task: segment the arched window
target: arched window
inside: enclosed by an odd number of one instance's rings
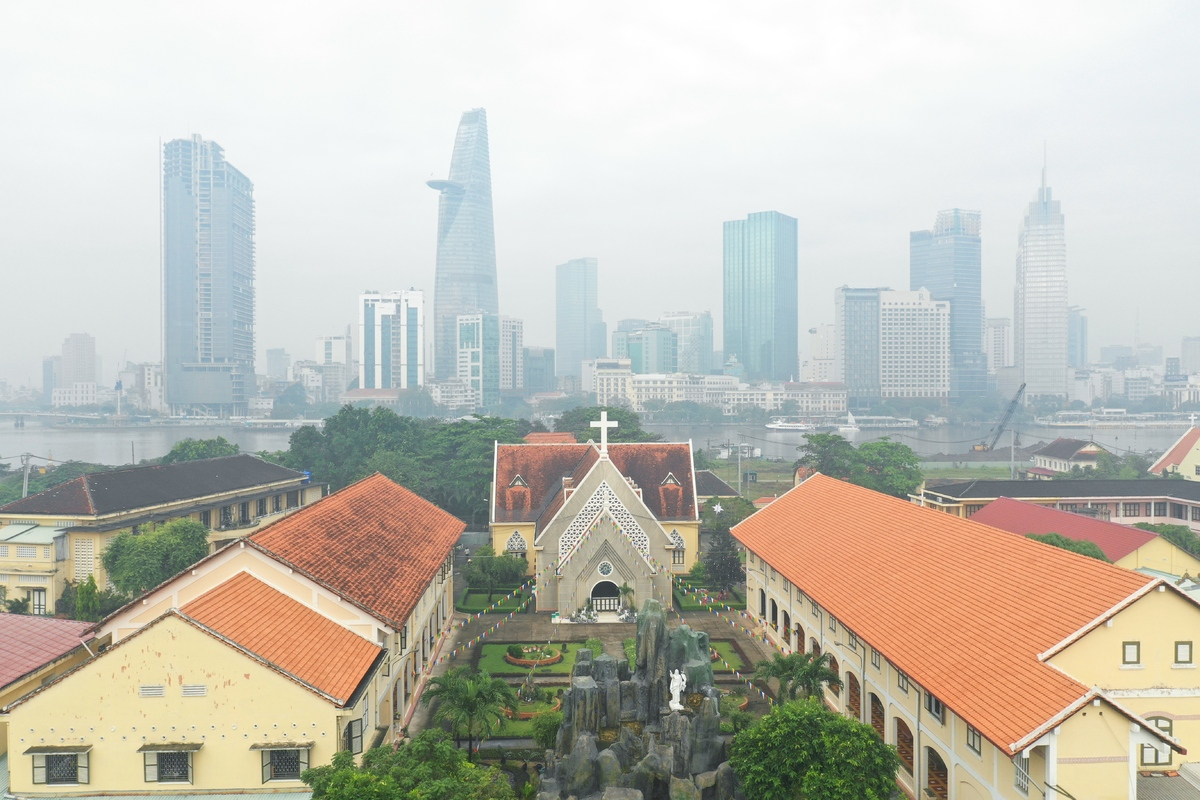
[[[777,628],[778,624],[778,607],[775,600],[771,598],[770,605],[770,623],[772,626]]]
[[[527,544],[519,531],[514,531],[507,541],[505,548],[506,552],[512,555],[517,556],[523,559],[526,558]]]
[[[926,796],[943,800],[948,800],[949,795],[948,788],[948,769],[940,754],[932,748],[925,747],[927,770],[927,789]]]
[[[787,611],[783,611],[783,623],[782,630],[784,642],[790,646],[791,642],[791,618]]]
[[[767,610],[767,601],[765,591],[761,589],[759,591],[759,604],[760,608],[759,612],[759,616],[764,619],[766,618]]]
[[[857,720],[861,721],[862,717],[861,686],[856,676],[851,672],[847,672],[846,679],[847,697],[846,706],[846,710],[848,714]]]
[[[819,644],[816,638],[811,638],[809,652],[815,657],[819,657],[821,654],[821,649]]]
[[[837,660],[831,655],[828,660],[829,669],[840,677],[840,666]],[[827,684],[829,692],[835,697],[840,697],[840,687],[831,683],[832,684]]]
[[[895,721],[895,742],[902,765],[910,775],[913,773],[913,736],[911,730],[902,719],[897,718]]]
[[[1141,761],[1144,766],[1170,765],[1172,761],[1172,751],[1168,748],[1165,753],[1154,746],[1144,744],[1141,748]],[[1146,720],[1158,730],[1168,735],[1173,735],[1173,720],[1162,717],[1151,717]]]
[[[886,740],[886,718],[883,704],[878,696],[873,693],[869,693],[870,719],[870,725],[881,740]]]

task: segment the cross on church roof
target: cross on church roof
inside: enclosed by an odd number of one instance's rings
[[[618,427],[618,421],[608,419],[607,411],[601,411],[600,420],[590,422],[591,427],[600,429],[601,437],[601,443],[600,452],[602,456],[607,456],[608,438],[608,429]]]

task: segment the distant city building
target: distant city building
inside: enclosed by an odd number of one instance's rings
[[[677,337],[678,361],[678,371],[693,374],[707,374],[712,371],[713,335],[713,322],[711,312],[707,311],[697,312],[667,312],[659,319],[659,323],[673,331]]]
[[[162,372],[161,365],[157,363],[128,363],[118,372],[118,383],[125,410],[130,407],[146,411],[163,411],[162,380]]]
[[[455,377],[457,370],[457,319],[459,315],[481,311],[495,315],[499,310],[487,120],[485,108],[477,108],[464,112],[457,130],[448,179],[427,181],[427,185],[440,192],[438,222],[434,307],[434,375],[439,380]]]
[[[950,303],[932,299],[928,290],[906,292],[887,291],[880,293],[880,386],[882,398],[927,398],[945,401],[951,394],[951,359],[950,346],[951,326]]]
[[[432,400],[436,405],[453,412],[468,411],[476,408],[475,394],[471,389],[468,381],[453,378],[448,380],[430,382],[426,387],[430,394]]]
[[[809,329],[809,355],[802,377],[805,381],[823,383],[837,381],[837,327],[833,324],[824,324]]]
[[[1026,384],[1026,400],[1047,396],[1067,396],[1068,322],[1065,220],[1058,201],[1052,199],[1051,189],[1047,187],[1044,168],[1037,201],[1030,203],[1019,232],[1016,268],[1014,339],[1015,364],[1021,380]]]
[[[1183,337],[1181,345],[1181,366],[1183,373],[1188,375],[1200,373],[1200,337]]]
[[[226,161],[222,147],[195,134],[190,138],[174,140],[165,145],[163,167],[163,346],[166,401],[172,414],[219,416],[245,416],[254,389],[255,259],[255,213],[252,182]]]
[[[359,389],[414,389],[425,385],[425,340],[424,295],[420,290],[384,292],[365,292],[359,296]]]
[[[664,326],[656,325],[649,325],[628,335],[628,356],[635,374],[656,373],[678,373],[678,338],[672,330]]]
[[[985,349],[988,361],[988,372],[993,375],[997,374],[998,370],[1012,366],[1012,330],[1011,319],[1007,317],[988,318],[986,322]]]
[[[612,345],[609,355],[614,358],[629,358],[628,342],[630,334],[644,328],[650,324],[649,320],[633,318],[618,320],[616,329],[612,335]]]
[[[578,258],[556,266],[556,368],[558,377],[581,376],[583,362],[605,356],[607,349],[607,331],[598,302],[598,264],[596,258]]]
[[[1137,359],[1133,347],[1126,345],[1109,345],[1100,347],[1100,363],[1109,365],[1119,370],[1129,369],[1137,366]]]
[[[853,288],[844,286],[835,290],[835,380],[845,384],[848,392],[849,406],[852,410],[867,410],[878,404],[881,397],[880,376],[880,294],[890,290],[879,288]]]
[[[65,386],[77,383],[99,383],[95,339],[87,333],[72,333],[64,340],[61,350],[60,383]]]
[[[291,357],[287,350],[283,348],[266,349],[267,376],[276,381],[283,381],[287,380],[288,373],[291,367]]]
[[[751,213],[746,220],[725,221],[723,231],[724,350],[727,357],[736,356],[749,379],[791,380],[798,375],[798,223],[795,218],[773,211]]]
[[[1169,378],[1179,378],[1187,375],[1182,371],[1181,358],[1165,358],[1165,375]]]
[[[62,387],[57,387],[53,390],[51,404],[54,408],[93,406],[98,405],[98,385],[94,382],[76,382]]]
[[[1087,366],[1089,362],[1088,353],[1088,321],[1084,313],[1085,309],[1075,306],[1068,308],[1068,366],[1072,368],[1082,368]]]
[[[1137,360],[1138,366],[1159,366],[1163,364],[1163,346],[1145,343],[1138,343],[1134,349],[1134,354]]]
[[[314,360],[320,364],[343,364],[349,366],[353,361],[351,336],[347,335],[320,336],[316,340]]]
[[[499,391],[504,392],[515,392],[524,389],[524,361],[523,320],[514,317],[500,316],[499,321]]]
[[[61,376],[62,362],[61,354],[54,356],[47,356],[43,358],[43,373],[42,377],[43,395],[43,404],[52,405],[53,391],[62,384]]]
[[[557,387],[555,371],[555,350],[551,348],[526,346],[523,350],[523,358],[524,374],[523,387],[527,395],[554,392]]]
[[[471,314],[460,314],[457,319],[458,334],[457,341],[457,379],[466,385],[472,402],[476,408],[492,408],[500,403],[500,316],[484,312],[476,312]]]

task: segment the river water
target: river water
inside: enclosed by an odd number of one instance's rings
[[[58,462],[73,460],[114,465],[128,464],[166,454],[175,443],[185,438],[210,438],[221,436],[239,445],[244,452],[287,449],[291,429],[253,429],[235,425],[117,427],[45,426],[33,419],[25,428],[0,427],[0,459],[16,465],[20,454],[26,452]],[[792,460],[798,457],[797,446],[804,442],[802,433],[767,430],[764,426],[745,424],[718,425],[654,424],[646,427],[670,441],[692,441],[695,447],[714,448],[723,443],[741,441],[761,449],[764,458]],[[1186,424],[1176,428],[1079,429],[1026,426],[1018,428],[1018,444],[1025,446],[1062,437],[1094,440],[1113,452],[1164,452],[1186,429]],[[852,437],[856,444],[886,436],[909,445],[922,457],[938,453],[966,453],[974,444],[989,438],[989,427],[947,426],[935,429],[905,429],[890,431],[863,431]],[[1006,431],[998,447],[1006,447],[1010,438]]]

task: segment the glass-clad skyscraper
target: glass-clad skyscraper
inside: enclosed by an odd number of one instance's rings
[[[726,358],[736,356],[743,366],[748,379],[794,380],[798,375],[798,223],[796,219],[775,211],[751,213],[746,220],[725,221],[723,234],[724,256],[724,349]]]
[[[173,140],[165,145],[163,155],[163,272],[162,291],[164,379],[166,400],[172,414],[239,416],[247,414],[249,396],[254,390],[255,249],[253,185],[249,179],[226,161],[222,147],[195,134],[189,139]]]
[[[932,230],[910,232],[910,290],[928,289],[933,301],[948,301],[950,314],[951,397],[965,397],[985,394],[987,387],[987,361],[982,342],[984,318],[981,290],[981,216],[979,211],[967,211],[958,208],[939,212]]]
[[[476,108],[463,113],[457,132],[448,179],[427,181],[427,185],[440,192],[439,205],[434,304],[434,348],[435,376],[439,381],[455,377],[457,370],[457,315],[479,311],[498,315],[498,293],[486,109]]]
[[[598,304],[598,263],[596,258],[578,258],[556,266],[556,369],[559,377],[581,377],[582,363],[607,354],[607,328]]]
[[[1065,230],[1065,220],[1058,201],[1052,200],[1051,189],[1047,187],[1043,168],[1042,184],[1036,201],[1030,203],[1019,233],[1014,304],[1015,313],[1013,334],[1015,363],[1020,380],[1026,384],[1026,398],[1067,395],[1068,339],[1068,317]]]
[[[881,295],[891,290],[884,288],[855,288],[844,286],[835,290],[835,355],[834,378],[847,386],[849,408],[855,410],[867,410],[881,401]]]

